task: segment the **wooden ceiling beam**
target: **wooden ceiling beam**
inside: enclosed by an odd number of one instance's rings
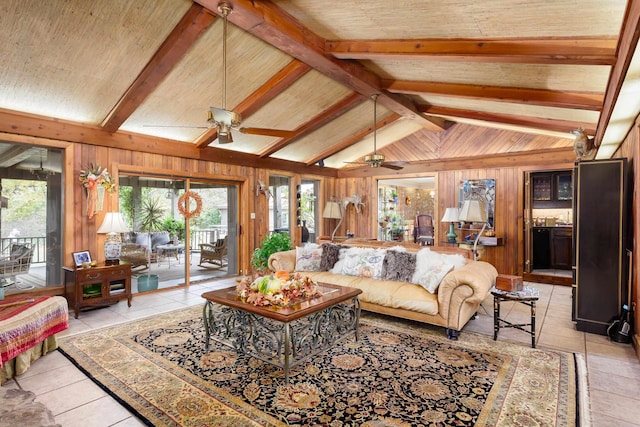
[[[212,14],[206,9],[194,3],[158,49],[149,62],[110,112],[102,124],[104,130],[111,133],[116,132],[126,120],[160,84],[193,45],[215,20],[216,16]]]
[[[557,91],[538,89],[461,84],[417,81],[383,80],[383,87],[390,92],[417,95],[423,95],[427,94],[451,97],[504,102],[512,102],[525,104],[598,111],[602,108],[604,97],[602,93],[568,91]]]
[[[409,98],[382,91],[379,77],[358,63],[351,61],[341,61],[326,54],[324,39],[313,33],[295,18],[271,1],[233,0],[233,11],[228,18],[230,22],[285,53],[306,63],[316,70],[366,97],[379,94],[378,102],[390,110],[420,123],[426,128],[439,132],[446,128],[446,123],[439,118],[426,117],[418,112],[416,106]],[[219,0],[194,0],[216,14]]]
[[[461,118],[513,125],[536,129],[542,129],[559,132],[569,132],[580,127],[584,128],[587,134],[594,135],[596,128],[593,123],[554,119],[538,117],[492,113],[472,110],[435,106],[424,105],[418,107],[422,112],[453,119],[457,118]]]
[[[295,136],[288,138],[283,138],[277,141],[258,155],[261,157],[267,157],[271,155],[332,121],[356,106],[363,102],[366,98],[357,93],[352,93],[323,111],[322,112],[294,130]]]
[[[124,131],[108,132],[99,126],[81,124],[74,122],[0,109],[0,133],[4,133],[85,144],[156,154],[160,153],[164,155],[191,159],[204,160],[221,163],[269,169],[278,169],[329,176],[336,176],[337,170],[333,168],[327,168],[315,167],[310,170],[307,164],[278,159],[263,159],[256,155],[211,147],[200,149],[189,143],[162,138],[143,135]]]
[[[603,105],[594,139],[596,147],[600,146],[606,130],[608,126],[626,76],[640,37],[640,5],[640,1],[629,1],[621,29],[617,55],[619,59],[616,63],[611,72],[606,91],[606,97],[603,102]]]
[[[301,61],[294,59],[234,108],[233,111],[238,112],[244,118],[249,117],[281,93],[311,69],[311,67]],[[195,144],[199,148],[207,146],[217,138],[217,130],[213,127],[202,135]]]
[[[325,52],[339,59],[374,60],[391,59],[413,60],[418,59],[431,59],[441,61],[485,62],[496,63],[551,64],[604,65],[615,65],[617,40],[613,37],[602,38],[579,37],[577,38],[554,38],[474,39],[445,39],[439,38],[384,40],[330,40],[325,43]]]
[[[304,162],[308,165],[312,165],[341,151],[358,142],[374,131],[373,127],[369,126],[354,134],[340,142],[317,154],[312,158]],[[401,117],[398,113],[394,113],[376,122],[375,129],[378,130],[399,119]]]

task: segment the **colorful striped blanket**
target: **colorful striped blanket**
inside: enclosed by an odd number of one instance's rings
[[[22,296],[16,296],[0,301],[0,368],[7,361],[49,337],[68,328],[68,310],[66,298],[58,296],[38,296],[34,297]]]

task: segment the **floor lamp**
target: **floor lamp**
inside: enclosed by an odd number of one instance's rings
[[[339,203],[335,202],[327,202],[327,203],[323,212],[323,218],[330,219],[339,219],[339,221],[333,232],[331,236],[331,241],[334,242],[335,234],[342,222],[343,217],[341,211]]]
[[[480,200],[473,199],[469,200],[465,200],[458,216],[458,221],[471,222],[483,222],[483,227],[476,237],[473,248],[474,260],[477,260],[477,247],[479,239],[486,227],[487,223],[487,213],[484,204]]]

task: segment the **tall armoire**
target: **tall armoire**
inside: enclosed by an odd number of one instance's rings
[[[574,175],[574,296],[574,318],[577,330],[605,335],[609,325],[620,313],[622,304],[626,302],[628,237],[627,232],[627,158],[605,160],[581,161],[576,163]]]

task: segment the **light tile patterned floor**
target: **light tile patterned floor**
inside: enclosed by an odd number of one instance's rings
[[[584,354],[587,361],[592,425],[596,427],[609,427],[640,426],[640,364],[631,345],[610,342],[606,337],[576,331],[571,318],[571,287],[527,283],[540,290],[540,299],[537,305],[536,341],[539,348],[554,348]],[[58,423],[63,427],[142,426],[141,422],[98,387],[56,351],[39,360],[22,376],[6,383],[2,387],[17,387],[32,391],[37,395],[37,399],[52,410]],[[124,301],[110,307],[81,313],[79,319],[70,318],[70,327],[64,334],[69,335],[140,318],[188,306],[202,304],[201,294],[207,291],[235,285],[233,278],[209,283],[193,285],[187,288],[146,295],[136,295],[130,309]],[[493,336],[493,299],[490,294],[480,307],[477,319],[470,321],[462,332],[470,331]],[[512,322],[529,323],[529,307],[521,304],[505,302],[501,306],[501,316]],[[524,345],[531,345],[531,337],[525,333],[514,329],[500,330],[498,341],[520,342]]]

